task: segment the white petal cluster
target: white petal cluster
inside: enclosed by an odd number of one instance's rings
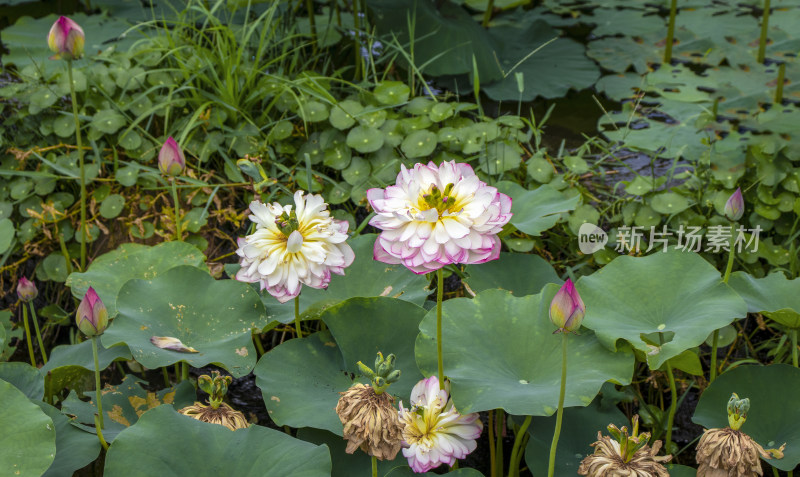
[[[254,233],[238,240],[239,247],[236,252],[241,258],[241,268],[236,275],[237,280],[252,283],[260,282],[261,290],[265,289],[282,303],[299,295],[303,284],[313,288],[327,288],[333,273],[344,275],[344,269],[354,261],[354,253],[346,242],[348,223],[332,219],[323,198],[319,195],[305,196],[301,190],[294,194],[294,211],[292,205],[283,206],[278,203],[266,204],[256,200],[250,204],[250,218],[257,226]],[[297,228],[286,235],[279,226],[280,218],[293,212],[297,220]]]

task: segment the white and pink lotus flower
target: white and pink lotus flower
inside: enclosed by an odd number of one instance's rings
[[[391,264],[402,264],[417,274],[425,274],[454,263],[471,264],[482,263],[499,258],[501,243],[497,235],[511,218],[511,198],[482,182],[469,165],[452,161],[437,165],[430,161],[427,165],[418,163],[411,170],[402,166],[395,185],[382,189],[376,188],[368,190],[367,198],[376,215],[369,224],[383,230],[374,246],[374,259]]]
[[[241,257],[241,268],[236,275],[237,280],[250,283],[260,283],[261,290],[265,289],[282,303],[286,302],[300,294],[302,284],[314,288],[327,288],[333,273],[344,275],[344,269],[354,261],[354,252],[346,242],[348,222],[332,219],[323,198],[319,195],[304,196],[303,190],[294,194],[294,205],[283,206],[276,202],[268,205],[257,200],[250,203],[251,219],[257,226],[254,233],[238,240],[239,249],[235,252]]]

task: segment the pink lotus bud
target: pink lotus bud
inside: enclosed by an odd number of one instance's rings
[[[170,136],[163,145],[158,156],[159,168],[163,175],[176,176],[182,174],[185,168],[185,158],[183,153],[176,141]]]
[[[70,60],[77,59],[83,56],[85,39],[83,30],[77,23],[67,17],[61,16],[51,27],[48,37],[48,47],[56,54],[50,59],[61,59]]]
[[[108,314],[105,306],[100,298],[92,287],[89,287],[77,310],[76,315],[77,324],[80,330],[87,336],[96,336],[102,334],[108,326]]]
[[[571,279],[567,279],[565,283],[556,294],[551,302],[549,315],[551,322],[559,329],[555,332],[573,332],[579,329],[583,318],[585,314],[585,306],[581,298],[577,292]]]
[[[18,282],[17,288],[17,292],[19,299],[25,302],[30,302],[38,296],[38,290],[34,283],[22,276]]]
[[[738,221],[743,216],[744,210],[744,200],[740,188],[737,188],[727,201],[724,208],[724,214],[730,221]]]

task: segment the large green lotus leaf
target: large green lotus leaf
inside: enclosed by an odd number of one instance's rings
[[[664,362],[688,349],[700,345],[713,331],[731,323],[734,319],[746,317],[747,305],[729,286],[723,283],[717,270],[697,254],[673,250],[665,253],[656,253],[643,257],[620,256],[598,271],[579,280],[576,286],[587,308],[583,325],[595,331],[601,342],[611,349],[617,349],[617,340],[624,339],[646,354],[650,369],[658,369]],[[658,347],[659,333],[663,333],[664,344]]]
[[[784,364],[774,364],[769,366],[759,366],[743,365],[727,371],[722,374],[705,390],[701,396],[692,419],[696,423],[706,428],[722,428],[727,426],[727,403],[733,393],[750,400],[750,409],[745,423],[741,429],[766,449],[779,447],[785,442],[784,459],[772,459],[766,462],[779,469],[786,471],[794,469],[800,462],[800,428],[796,425],[800,420],[800,407],[792,404],[792,398],[800,393],[800,369]]]
[[[289,425],[293,427],[311,427],[328,430],[338,435],[342,435],[342,426],[334,410],[342,392],[353,384],[353,377],[360,374],[356,362],[361,361],[372,368],[378,350],[387,355],[393,352],[397,357],[396,368],[402,371],[400,380],[392,385],[388,392],[407,400],[414,385],[422,378],[414,359],[414,348],[419,324],[426,312],[421,307],[404,301],[383,297],[353,298],[325,311],[321,317],[330,330],[301,339],[293,339],[283,343],[262,357],[254,371],[271,418],[279,425]],[[366,379],[358,380],[367,383]]]
[[[70,287],[75,298],[82,299],[89,286],[93,287],[107,307],[110,317],[114,317],[117,312],[116,302],[119,291],[129,279],[153,279],[171,268],[182,265],[191,265],[206,270],[204,255],[194,246],[185,242],[165,242],[152,247],[133,243],[123,244],[115,250],[102,255],[93,261],[85,273],[72,273],[65,284]]]
[[[7,475],[37,477],[41,476],[48,468],[54,460],[56,453],[56,431],[52,420],[26,396],[11,383],[0,380],[0,421],[3,427],[0,436],[0,460],[3,464],[3,472]]]
[[[561,284],[562,282],[551,265],[540,256],[533,254],[526,254],[501,252],[499,259],[476,265],[470,265],[464,268],[469,277],[462,280],[473,294],[477,294],[487,289],[499,288],[511,291],[513,295],[519,297],[539,293],[544,285],[551,283]]]
[[[331,464],[328,449],[293,438],[280,431],[261,426],[256,426],[232,431],[221,425],[206,423],[179,414],[173,409],[163,406],[145,414],[135,425],[123,431],[109,448],[105,463],[104,476],[109,477],[149,477],[155,475],[171,477],[234,475],[240,477],[323,477],[330,476]]]
[[[131,280],[121,288],[118,298],[119,315],[101,338],[107,348],[124,342],[130,349],[135,360],[148,368],[156,368],[184,361],[197,368],[213,363],[222,366],[235,377],[244,376],[252,370],[256,362],[256,354],[252,339],[252,330],[264,328],[269,322],[257,292],[248,284],[234,280],[215,280],[207,272],[191,266],[181,266],[169,270],[150,280]],[[153,336],[178,338],[185,346],[197,349],[197,353],[187,353],[158,348],[150,341]]]
[[[358,360],[372,368],[378,351],[386,355],[395,354],[397,359],[395,369],[401,370],[401,378],[388,389],[390,393],[407,400],[414,385],[420,380],[424,378],[417,368],[415,358],[415,342],[419,329],[419,325],[426,313],[425,309],[414,304],[386,297],[352,298],[323,312],[322,318],[332,334],[342,354],[344,369],[354,374],[360,374],[357,365]]]
[[[755,278],[744,272],[736,272],[729,278],[729,285],[747,302],[749,313],[760,313],[786,326],[793,328],[800,328],[800,279],[789,280],[783,273],[777,272],[760,279]]]
[[[549,319],[549,305],[559,286],[550,283],[538,294],[519,298],[504,290],[486,290],[472,299],[460,298],[446,301],[443,305],[443,356],[444,374],[451,379],[453,401],[461,412],[473,412],[501,408],[512,414],[544,416],[554,413],[557,407],[561,372],[561,336],[553,333],[555,329]],[[612,380],[622,384],[629,383],[633,373],[634,354],[627,350],[612,352],[602,346],[593,333],[585,332],[580,335],[569,335],[567,363],[568,367],[565,406],[586,406],[592,401],[604,382]],[[416,347],[417,363],[425,375],[436,374],[436,310],[431,310],[422,321]]]
[[[343,370],[341,354],[329,331],[322,331],[300,339],[291,339],[272,349],[260,359],[254,370],[257,385],[261,390],[265,404],[271,419],[279,426],[287,425],[293,427],[311,427],[328,430],[338,435],[342,435],[342,425],[334,410],[340,396],[338,393],[345,391],[353,384],[352,378]]]
[[[87,340],[80,343],[72,345],[62,345],[55,347],[52,351],[47,364],[41,368],[42,372],[46,373],[60,367],[67,366],[79,366],[90,371],[94,371],[94,361],[91,340]],[[128,360],[132,359],[131,353],[127,346],[122,345],[106,348],[99,339],[98,342],[98,361],[101,371],[105,369],[113,362],[117,360]]]
[[[697,473],[697,469],[690,467],[681,465],[671,464],[665,465],[669,473],[670,477],[696,477]]]
[[[298,430],[296,438],[318,445],[326,445],[330,450],[332,465],[331,477],[338,477],[367,476],[371,475],[371,460],[369,456],[360,450],[356,450],[353,454],[346,454],[346,446],[347,442],[343,437],[324,430],[307,427]],[[385,476],[394,469],[407,463],[405,458],[400,451],[392,461],[378,461],[378,476]]]
[[[56,454],[55,458],[43,477],[72,477],[74,472],[93,462],[99,455],[101,446],[96,435],[81,430],[77,427],[72,425],[70,420],[55,407],[43,402],[39,401],[34,403],[39,406],[44,413],[51,418],[54,424],[56,433]]]
[[[345,276],[334,275],[327,289],[316,289],[304,286],[300,296],[300,312],[303,319],[316,319],[327,308],[352,297],[374,297],[381,296],[398,298],[421,306],[430,292],[427,287],[430,282],[423,276],[415,275],[401,265],[391,265],[375,261],[373,257],[373,248],[377,235],[373,234],[365,234],[353,238],[347,241],[355,253],[355,259],[352,265],[345,269]],[[267,292],[263,292],[261,296],[271,320],[289,323],[294,320],[294,305],[292,301],[281,304]]]
[[[44,380],[42,372],[37,368],[25,363],[19,362],[4,362],[0,364],[0,379],[12,384],[29,398],[34,401],[42,400],[44,394]]]
[[[501,181],[495,185],[499,191],[508,195],[512,198],[512,213],[511,224],[521,231],[529,235],[538,236],[544,231],[554,226],[563,213],[574,210],[580,200],[580,196],[568,197],[548,184],[542,185],[533,190],[528,190],[511,181]]]
[[[178,410],[193,403],[196,399],[195,389],[188,380],[182,382],[175,386],[161,390],[156,393],[145,390],[141,384],[147,384],[129,373],[118,386],[106,384],[101,393],[104,421],[103,436],[108,443],[112,442],[121,431],[136,423],[141,416],[148,411],[164,404],[168,404]],[[95,393],[87,393],[92,399],[88,401],[81,401],[73,390],[63,402],[62,411],[66,414],[75,416],[76,425],[87,432],[94,433],[94,416],[97,412],[95,400]]]
[[[436,5],[426,0],[370,0],[369,7],[373,12],[372,19],[379,35],[386,36],[390,42],[393,35],[402,44],[409,43],[409,31],[406,19],[410,18],[414,23],[414,63],[424,74],[435,76],[473,73],[473,57],[478,70],[481,82],[486,83],[502,79],[502,73],[498,67],[490,35],[462,8],[449,2]]]
[[[591,86],[600,76],[600,72],[596,64],[586,56],[584,45],[567,38],[559,38],[559,32],[543,21],[538,20],[533,22],[519,22],[490,29],[489,33],[492,38],[499,64],[506,74],[505,78],[495,83],[483,85],[486,81],[481,77],[481,88],[491,98],[496,100],[531,101],[540,96],[547,98],[563,97],[570,89],[581,90]],[[520,93],[517,79],[518,73],[523,75],[524,87]],[[543,45],[546,45],[530,57],[530,53]],[[549,44],[545,43],[555,38],[558,39]]]
[[[557,455],[554,475],[560,477],[572,477],[577,475],[577,470],[583,458],[593,453],[594,449],[591,445],[597,440],[597,432],[601,431],[607,435],[607,426],[612,423],[621,428],[625,425],[631,428],[627,418],[615,405],[602,409],[598,398],[592,404],[586,407],[569,408],[564,410],[561,432],[557,447]],[[549,453],[556,420],[555,416],[534,418],[530,426],[531,436],[525,451],[526,463],[534,475],[546,475],[549,458]]]

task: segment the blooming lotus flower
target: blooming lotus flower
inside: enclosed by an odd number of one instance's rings
[[[583,318],[585,314],[585,306],[581,298],[577,292],[571,279],[568,279],[559,290],[554,297],[551,303],[549,313],[550,319],[553,324],[559,328],[556,332],[573,332],[579,329]]]
[[[52,26],[49,32],[48,39],[48,47],[56,54],[50,59],[60,59],[71,60],[80,58],[83,54],[85,38],[82,28],[75,22],[68,17],[60,16]]]
[[[475,264],[497,259],[501,248],[500,240],[496,235],[511,218],[511,198],[479,180],[469,165],[450,161],[437,166],[432,161],[428,165],[417,164],[410,170],[402,166],[395,185],[382,189],[368,189],[367,198],[376,215],[369,224],[383,230],[374,245],[374,259],[391,264],[402,264],[419,275],[437,270],[448,264],[456,263]]]
[[[417,383],[411,391],[411,409],[405,409],[401,401],[399,414],[403,429],[403,455],[408,459],[409,465],[415,473],[424,473],[443,464],[454,465],[456,460],[463,458],[476,449],[477,445],[476,439],[480,436],[483,426],[477,413],[462,415],[457,412],[448,394],[449,383],[445,383],[445,389],[440,390],[438,378],[434,375]]]
[[[38,296],[38,290],[34,283],[29,280],[25,277],[21,277],[18,282],[17,289],[18,298],[24,302],[29,302],[34,299]]]
[[[250,220],[258,225],[254,233],[238,241],[239,248],[236,252],[241,258],[241,268],[236,275],[237,280],[252,283],[259,282],[262,290],[266,290],[283,303],[297,296],[304,284],[313,288],[327,288],[333,273],[344,275],[344,269],[354,261],[354,251],[346,244],[348,223],[332,219],[325,203],[320,195],[309,195],[306,199],[302,190],[294,194],[295,206],[290,205],[282,206],[278,203],[266,205],[257,200],[250,203]]]
[[[737,188],[736,190],[729,198],[726,202],[724,209],[724,214],[730,221],[738,221],[743,216],[744,210],[744,200],[740,188]]]
[[[163,175],[176,176],[181,174],[185,168],[185,157],[181,149],[175,140],[170,136],[162,146],[159,152],[158,159],[159,169]]]
[[[89,287],[76,312],[76,317],[78,328],[86,335],[90,337],[100,335],[104,332],[108,325],[108,314],[105,306],[100,298],[92,287]]]

